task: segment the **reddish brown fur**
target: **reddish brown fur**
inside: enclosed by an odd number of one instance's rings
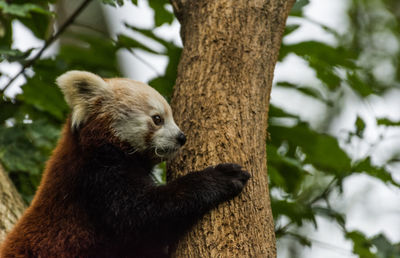
[[[81,208],[76,205],[76,201],[79,197],[77,192],[70,187],[78,184],[74,181],[77,177],[78,168],[84,161],[85,157],[84,153],[105,143],[105,139],[110,143],[118,146],[122,149],[128,149],[129,145],[120,141],[110,133],[110,119],[105,116],[95,116],[88,120],[87,124],[79,130],[79,134],[72,131],[70,119],[68,119],[59,142],[46,166],[41,183],[30,206],[2,244],[0,251],[1,258],[16,257],[37,257],[39,253],[41,257],[52,257],[56,254],[61,257],[91,257],[90,253],[82,253],[82,249],[88,249],[97,244],[103,239],[94,239],[95,231],[88,219],[87,215]]]
[[[69,196],[73,192],[69,188],[72,182],[76,177],[73,172],[79,171],[73,167],[79,165],[83,158],[79,153],[78,148],[77,141],[73,139],[75,136],[71,131],[69,121],[65,126],[60,140],[51,158],[48,162],[40,185],[30,207],[26,211],[15,227],[8,235],[2,246],[1,257],[36,257],[37,250],[41,250],[41,257],[49,257],[53,254],[58,253],[60,254],[59,250],[69,250],[68,254],[62,254],[58,257],[72,257],[76,256],[75,249],[85,247],[90,247],[93,243],[94,239],[90,239],[92,229],[87,221],[87,215],[69,201],[77,196]],[[47,253],[42,252],[47,249]]]
[[[82,121],[75,121],[71,130],[71,119],[67,120],[62,136],[52,156],[48,162],[39,188],[31,205],[8,236],[0,249],[0,258],[23,257],[139,257],[155,258],[167,257],[167,246],[174,246],[199,218],[222,202],[230,200],[241,192],[250,175],[235,164],[222,164],[206,168],[202,171],[187,174],[163,186],[156,186],[151,176],[152,169],[159,160],[151,146],[142,151],[138,151],[131,145],[118,139],[112,127],[116,114],[111,114],[104,103],[109,100],[104,96],[92,97],[87,110],[81,110],[85,115]],[[138,105],[134,102],[147,94],[128,97],[125,105]],[[147,144],[153,144],[150,140],[156,128],[148,125]],[[82,81],[73,81],[82,87]],[[97,81],[90,76],[91,81]]]

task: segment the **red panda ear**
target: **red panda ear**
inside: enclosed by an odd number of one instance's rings
[[[83,71],[69,71],[60,76],[56,80],[56,82],[61,89],[65,97],[67,104],[71,107],[72,111],[72,127],[78,127],[80,123],[84,122],[87,117],[91,102],[90,100],[96,97],[101,96],[110,96],[112,93],[112,91],[108,84],[100,77],[92,73]]]

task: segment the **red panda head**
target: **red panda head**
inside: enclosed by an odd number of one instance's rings
[[[71,126],[74,131],[84,130],[90,134],[95,131],[102,131],[100,140],[105,141],[109,141],[111,137],[128,144],[131,148],[133,152],[142,152],[151,153],[156,157],[163,159],[173,155],[184,144],[186,140],[184,135],[174,121],[171,108],[165,99],[155,90],[146,84],[125,78],[104,79],[92,73],[81,71],[70,71],[57,78],[57,83],[64,94],[66,101],[72,110],[71,119]],[[89,128],[94,124],[101,129]],[[108,121],[102,124],[99,121]]]

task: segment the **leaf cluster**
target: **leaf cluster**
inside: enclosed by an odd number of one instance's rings
[[[269,112],[269,129],[270,139],[267,144],[268,165],[271,193],[271,201],[274,218],[277,223],[276,228],[277,238],[296,238],[301,245],[310,246],[314,241],[301,232],[301,226],[308,222],[318,228],[317,217],[322,217],[337,224],[342,230],[345,237],[353,243],[353,253],[363,257],[400,257],[398,245],[391,243],[383,234],[369,238],[360,231],[349,231],[346,227],[345,211],[339,210],[333,205],[331,196],[342,192],[343,183],[346,178],[355,174],[363,173],[386,184],[399,187],[388,168],[391,163],[398,162],[398,158],[394,157],[381,167],[373,163],[371,157],[373,150],[380,142],[368,144],[369,151],[360,158],[354,158],[348,145],[355,141],[369,143],[364,134],[367,125],[360,114],[354,121],[354,131],[347,131],[340,137],[329,135],[329,126],[343,109],[342,96],[350,92],[363,103],[368,102],[368,97],[383,95],[398,83],[398,70],[390,80],[384,80],[371,70],[371,66],[379,64],[382,60],[395,59],[399,60],[399,52],[394,58],[380,50],[371,49],[371,42],[367,45],[364,41],[370,39],[383,28],[397,37],[399,32],[391,28],[400,23],[400,17],[391,10],[396,1],[358,1],[354,0],[349,9],[351,20],[350,28],[351,32],[346,35],[341,35],[337,32],[304,16],[302,9],[309,1],[298,1],[290,14],[303,22],[312,22],[336,39],[335,45],[316,41],[304,41],[288,44],[283,41],[279,60],[283,62],[288,55],[295,55],[304,60],[313,71],[318,80],[317,84],[305,85],[279,80],[274,87],[291,90],[292,95],[302,95],[317,101],[325,106],[327,116],[320,118],[320,124],[312,127],[297,115],[272,105]],[[378,8],[392,18],[386,18],[395,24],[383,24],[378,28],[371,20]],[[400,125],[399,121],[393,121],[387,118],[376,118],[376,126],[396,127]],[[285,37],[295,33],[301,27],[300,23],[287,25]],[[364,56],[374,56],[367,63]],[[363,7],[364,13],[356,13]],[[386,135],[381,135],[380,140],[384,139]],[[393,67],[397,64],[393,60]]]
[[[32,52],[36,52],[40,49],[29,49],[25,51],[13,48],[12,40],[13,28],[12,23],[18,21],[25,25],[37,38],[45,41],[52,36],[51,28],[57,15],[51,11],[50,7],[55,1],[43,1],[14,1],[10,3],[3,1],[0,5],[0,25],[5,34],[0,39],[0,53],[1,61],[17,64],[24,68],[21,78],[25,81],[21,87],[20,93],[10,96],[4,89],[0,91],[0,161],[26,201],[30,201],[39,183],[44,166],[60,135],[62,126],[69,111],[62,94],[55,84],[55,78],[69,69],[90,70],[106,77],[120,75],[118,68],[116,54],[118,49],[112,40],[93,34],[82,34],[67,32],[63,34],[62,38],[66,43],[60,44],[58,52],[54,56],[38,59],[34,59]],[[34,64],[25,68],[27,63]]]

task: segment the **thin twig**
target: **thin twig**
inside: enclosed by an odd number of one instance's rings
[[[148,62],[142,58],[136,53],[131,49],[127,49],[129,53],[145,65],[149,68],[154,71],[157,77],[160,77],[161,75],[154,66],[153,66]]]
[[[126,48],[127,51],[134,57],[145,65],[155,73],[157,77],[163,76],[157,71],[157,69],[148,62],[139,56],[134,50],[130,48]],[[93,31],[100,34],[110,40],[115,44],[117,45],[119,43],[111,37],[102,31],[89,25],[84,24],[80,23],[74,23],[74,26],[85,28]]]
[[[111,37],[109,37],[108,33],[107,33],[102,30],[96,28],[87,24],[79,23],[80,22],[75,22],[73,25],[74,27],[78,27],[90,30],[99,34],[105,37],[109,38],[114,41]]]
[[[85,0],[73,13],[60,27],[58,31],[49,38],[46,41],[44,45],[41,49],[33,58],[26,62],[18,73],[11,79],[10,80],[0,92],[4,93],[7,88],[22,74],[24,73],[26,68],[31,67],[41,56],[46,49],[65,31],[67,27],[73,23],[76,18],[86,7],[92,0]]]
[[[317,196],[308,203],[310,206],[314,204],[318,201],[324,198],[328,195],[331,190],[332,185],[335,183],[336,179],[337,178],[333,178],[329,183],[323,192]],[[276,229],[275,234],[278,235],[282,235],[287,232],[288,228],[295,222],[293,221],[289,221],[287,224]]]
[[[324,248],[326,249],[330,249],[334,251],[342,253],[343,255],[347,255],[351,256],[353,254],[351,250],[326,242],[312,238],[308,236],[302,236],[307,240],[319,245]],[[292,237],[290,238],[298,239],[298,234],[291,232],[287,231],[287,236]]]

